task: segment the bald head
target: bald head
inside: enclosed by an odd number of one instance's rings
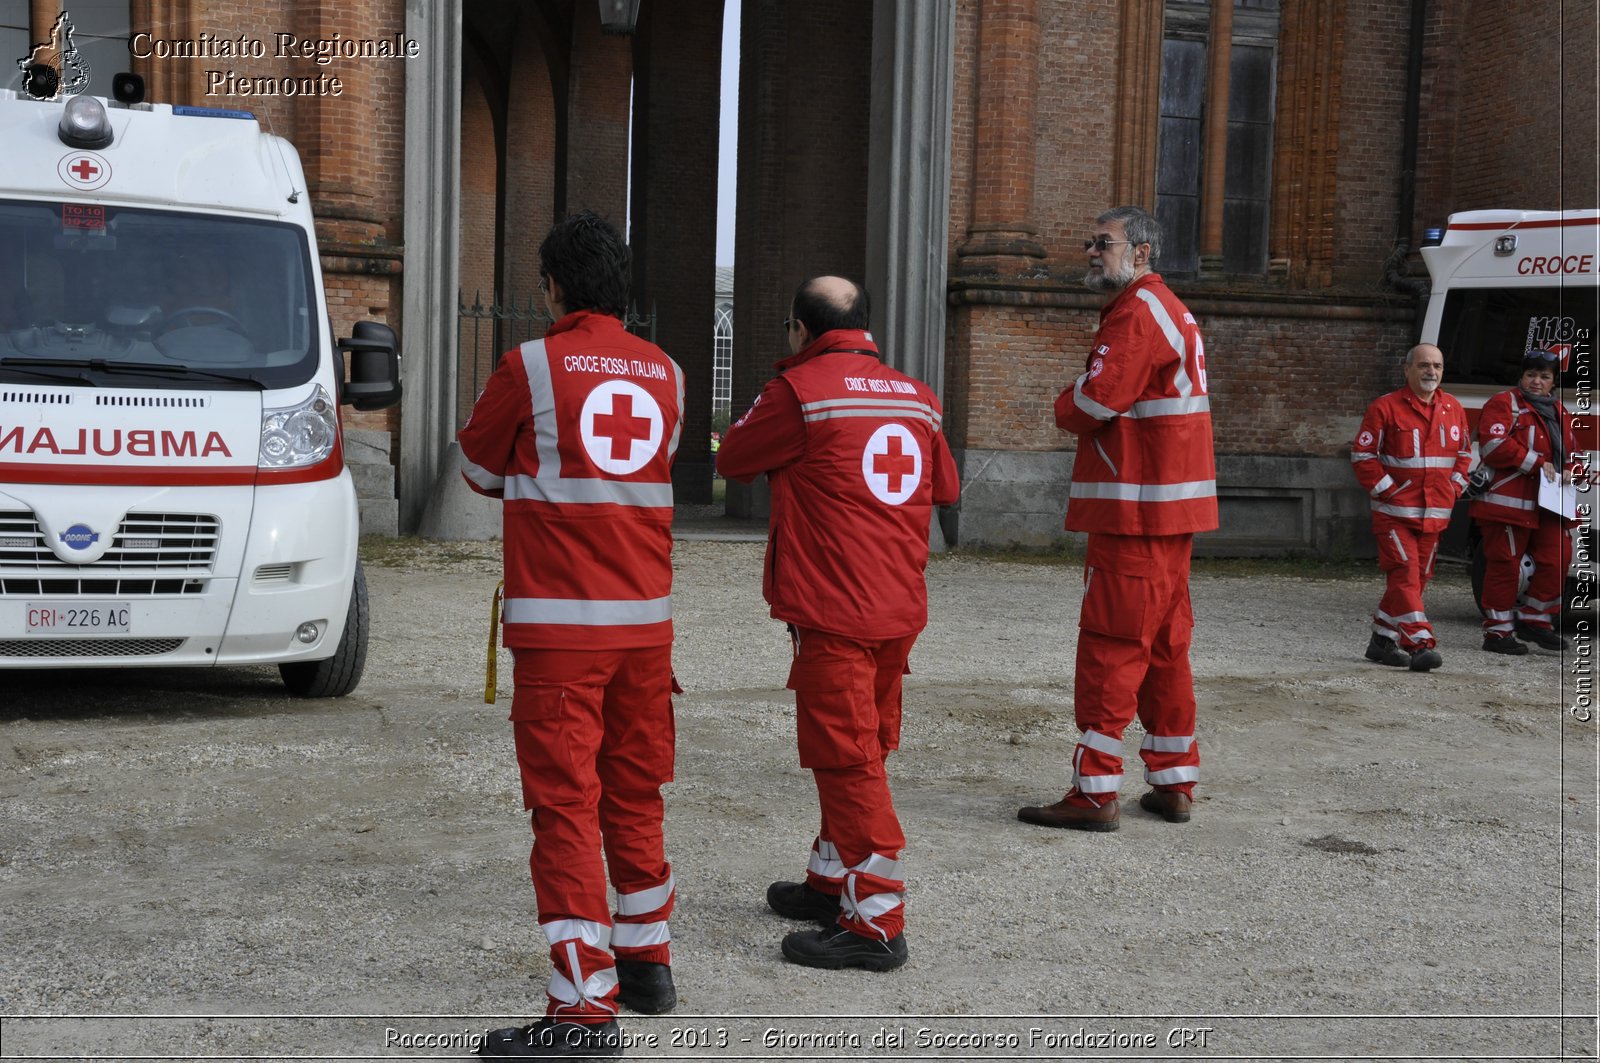
[[[1431,403],[1442,381],[1444,359],[1441,349],[1432,344],[1419,344],[1408,351],[1403,363],[1404,375],[1408,386],[1415,395],[1425,403]]]
[[[870,327],[870,303],[866,290],[854,282],[839,276],[826,275],[812,278],[801,284],[795,292],[790,315],[812,338],[837,329],[866,330]]]

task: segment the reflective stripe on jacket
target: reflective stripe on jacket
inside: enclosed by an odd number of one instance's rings
[[[1543,463],[1553,460],[1554,450],[1546,423],[1515,388],[1492,397],[1485,403],[1478,422],[1479,458],[1493,473],[1483,493],[1471,503],[1470,512],[1474,519],[1535,528],[1541,519],[1537,500]],[[1566,409],[1557,400],[1555,413],[1564,430],[1563,452],[1570,468],[1578,445]]]
[[[671,464],[681,436],[684,381],[680,368],[657,347],[626,332],[616,317],[580,310],[561,318],[544,336],[504,355],[459,435],[463,476],[475,491],[504,499],[504,643],[513,647],[561,649],[626,649],[671,643]]]
[[[1352,447],[1351,458],[1355,476],[1369,495],[1372,512],[1410,523],[1425,532],[1441,531],[1448,523],[1455,502],[1465,488],[1472,454],[1465,416],[1459,401],[1439,390],[1427,406],[1406,386],[1372,401],[1366,412]]]
[[[1192,315],[1155,273],[1139,277],[1104,306],[1086,370],[1055,401],[1056,425],[1079,436],[1064,527],[1070,530],[1130,535],[1167,535],[1209,531],[1218,526],[1213,443],[1203,341]]]

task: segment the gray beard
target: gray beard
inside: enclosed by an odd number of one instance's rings
[[[1114,273],[1107,272],[1103,267],[1097,276],[1092,269],[1085,274],[1082,282],[1090,291],[1105,292],[1120,292],[1128,286],[1134,278],[1134,268],[1131,261],[1125,261],[1123,269]]]

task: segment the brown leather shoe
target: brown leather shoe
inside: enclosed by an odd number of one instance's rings
[[[1139,804],[1143,810],[1159,816],[1168,822],[1182,823],[1190,820],[1192,799],[1180,791],[1169,791],[1151,790],[1140,797]]]
[[[1017,817],[1020,821],[1043,826],[1101,832],[1115,831],[1119,828],[1120,810],[1118,799],[1113,797],[1099,807],[1063,800],[1047,806],[1029,806],[1018,809]]]

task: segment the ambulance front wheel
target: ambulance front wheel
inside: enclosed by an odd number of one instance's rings
[[[345,696],[356,688],[363,674],[369,634],[369,614],[367,588],[363,569],[358,561],[344,631],[334,655],[326,660],[279,664],[280,672],[287,689],[294,695],[307,698],[328,698]]]

